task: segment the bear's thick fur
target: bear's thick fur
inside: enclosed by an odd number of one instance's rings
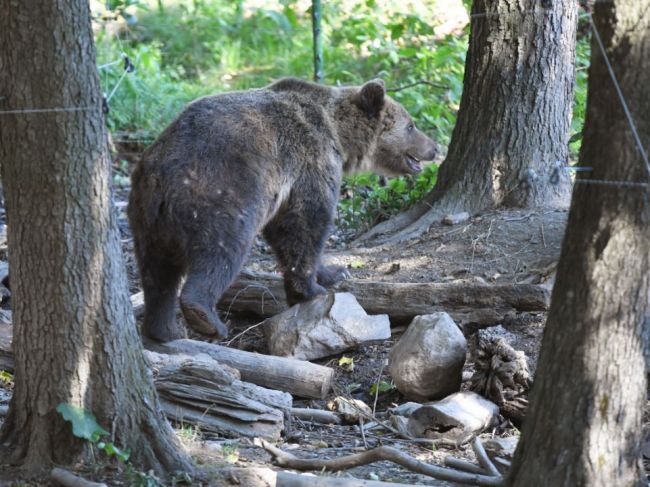
[[[405,109],[385,94],[383,82],[375,80],[358,87],[327,87],[287,77],[264,88],[205,97],[191,103],[144,153],[133,173],[128,213],[145,296],[144,336],[164,342],[181,336],[175,320],[175,302],[182,277],[187,276],[180,295],[181,308],[188,326],[205,335],[226,336],[228,331],[216,313],[216,303],[240,270],[256,234],[262,231],[282,266],[288,302],[294,304],[325,292],[324,288],[342,279],[346,272],[342,268],[320,266],[320,257],[336,207],[343,172],[373,171],[393,175],[419,172],[419,160],[433,160],[437,147],[433,141],[417,130]]]

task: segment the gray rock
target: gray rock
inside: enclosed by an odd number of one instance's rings
[[[390,414],[398,416],[410,416],[414,411],[422,406],[422,403],[411,402],[407,402],[393,408],[389,408],[388,411]]]
[[[462,213],[450,214],[446,215],[442,220],[442,223],[446,225],[454,225],[465,222],[470,219],[470,214],[466,212],[460,212]]]
[[[312,360],[336,354],[355,347],[365,342],[390,338],[390,323],[387,315],[368,316],[351,293],[336,293],[318,297],[308,302],[298,304],[283,312],[266,320],[262,325],[268,343],[269,353],[273,355],[305,360]]]
[[[513,436],[509,437],[494,437],[482,443],[489,457],[493,460],[500,458],[511,461],[513,458],[519,440],[519,436]]]
[[[443,437],[450,440],[465,441],[473,435],[478,434],[492,425],[495,421],[500,409],[493,403],[473,392],[459,392],[449,396],[442,400],[424,405],[410,415],[408,425],[408,431],[412,436],[436,439]]]
[[[396,345],[391,349],[389,372],[398,390],[408,398],[415,401],[424,402],[433,399],[439,399],[459,390],[462,377],[462,369],[465,361],[467,346],[466,341],[461,331],[447,313],[439,312],[434,314],[417,316]]]

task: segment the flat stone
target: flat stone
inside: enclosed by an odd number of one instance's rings
[[[387,315],[368,315],[351,293],[330,293],[307,302],[298,304],[283,312],[266,320],[262,325],[267,341],[269,353],[273,355],[304,360],[311,360],[330,356],[356,347],[368,341],[383,340],[390,338],[390,322]]]
[[[498,416],[499,408],[493,403],[473,392],[458,392],[447,397],[443,400],[426,404],[412,413],[409,419],[408,426],[409,433],[413,436],[433,439],[442,438],[458,441],[463,441],[474,435],[478,434],[492,425]]]

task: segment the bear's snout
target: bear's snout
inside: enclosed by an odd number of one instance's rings
[[[438,144],[428,137],[421,132],[418,131],[417,138],[416,142],[412,148],[409,152],[418,159],[424,161],[432,161],[436,156],[438,154],[439,148]]]

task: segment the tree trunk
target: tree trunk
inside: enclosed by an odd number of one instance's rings
[[[571,182],[565,168],[568,157],[568,144],[573,98],[577,1],[503,0],[474,0],[472,10],[472,27],[465,67],[464,88],[457,119],[446,159],[439,169],[437,185],[422,201],[406,212],[372,229],[360,240],[365,240],[383,234],[399,233],[382,239],[387,242],[394,242],[417,236],[445,214],[465,211],[472,213],[501,206],[518,207],[562,206],[568,203]]]
[[[593,167],[593,172],[579,180],[576,184],[529,410],[511,472],[510,483],[516,486],[623,486],[644,485],[640,468],[640,448],[642,437],[642,419],[646,397],[644,315],[647,305],[650,275],[650,210],[648,186],[638,187],[589,183],[589,179],[649,183],[650,172],[635,141],[598,45],[592,41],[592,63],[590,68],[587,112],[580,164]],[[645,148],[650,147],[650,0],[616,0],[596,3],[595,21]]]
[[[71,403],[95,414],[100,424],[111,432],[114,444],[131,449],[133,464],[163,474],[171,470],[191,468],[187,457],[178,450],[179,444],[162,413],[143,358],[140,341],[132,315],[115,216],[111,206],[109,162],[88,2],[81,0],[60,0],[53,2],[0,0],[0,87],[0,159],[7,206],[14,327],[15,387],[8,417],[2,431],[2,441],[10,453],[1,460],[22,465],[34,473],[53,464],[67,464],[88,458],[88,445],[72,436],[71,427],[54,411],[59,403]],[[13,112],[35,108],[64,108],[68,111]]]

